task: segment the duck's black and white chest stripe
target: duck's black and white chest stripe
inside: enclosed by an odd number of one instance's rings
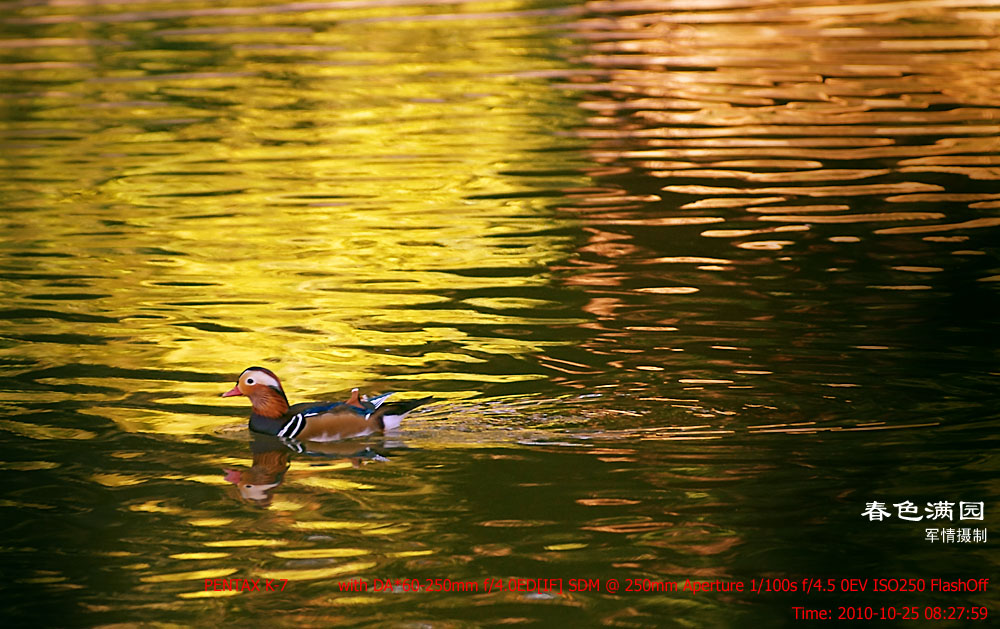
[[[360,418],[368,419],[372,413],[366,409],[357,407],[345,403],[339,402],[310,407],[294,414],[287,421],[277,432],[276,436],[287,439],[295,439],[305,428],[309,418],[336,411],[355,414]]]
[[[294,438],[300,433],[305,426],[305,415],[302,413],[297,413],[289,419],[287,423],[277,432],[276,436],[289,439]]]

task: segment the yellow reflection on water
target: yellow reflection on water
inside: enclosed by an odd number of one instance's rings
[[[354,562],[341,565],[323,568],[305,569],[286,569],[261,572],[260,577],[267,579],[286,579],[293,582],[327,578],[349,574],[361,574],[377,565],[377,562]]]
[[[451,292],[546,286],[548,265],[564,256],[570,240],[558,232],[566,219],[549,211],[543,197],[524,194],[524,182],[502,174],[520,168],[570,172],[564,155],[545,152],[555,143],[548,115],[569,127],[574,110],[543,81],[508,78],[528,65],[538,71],[563,64],[553,55],[539,55],[552,36],[537,37],[538,15],[521,14],[522,2],[482,2],[442,24],[433,2],[418,6],[331,4],[323,11],[308,11],[294,4],[164,9],[155,3],[78,4],[14,12],[26,35],[0,47],[0,80],[9,79],[19,115],[0,118],[0,191],[17,211],[0,217],[7,252],[31,256],[0,258],[4,270],[24,277],[0,284],[8,307],[29,312],[11,325],[23,342],[0,350],[36,364],[112,365],[128,374],[113,384],[126,396],[138,389],[182,402],[205,404],[209,386],[176,400],[176,383],[133,377],[127,372],[148,369],[234,375],[250,364],[277,363],[298,399],[379,379],[385,374],[419,374],[440,364],[480,362],[486,354],[518,355],[538,351],[539,343],[514,335],[479,334],[469,330],[541,323],[516,302],[450,304]],[[215,421],[154,401],[92,406],[89,411],[113,416],[125,429],[191,433],[208,430]],[[557,185],[580,186],[587,178],[564,173]],[[394,20],[427,14],[439,19],[400,25]]]
[[[253,547],[280,546],[286,545],[289,541],[281,539],[249,539],[242,539],[222,540],[205,542],[204,545],[210,547],[232,548]]]
[[[171,558],[183,560],[196,560],[219,559],[230,556],[230,553],[225,553],[219,552],[215,553],[209,552],[191,552],[189,553],[179,553],[170,555]]]
[[[163,574],[140,577],[141,581],[149,583],[159,583],[183,581],[195,581],[203,579],[211,579],[224,577],[237,572],[237,568],[210,568],[208,569],[184,572]]]
[[[95,433],[80,429],[70,429],[22,422],[11,420],[0,420],[0,429],[34,439],[52,440],[59,439],[90,440],[96,437]]]
[[[311,548],[306,550],[279,551],[274,553],[274,556],[284,558],[295,559],[336,558],[358,556],[368,554],[366,550],[350,548]]]

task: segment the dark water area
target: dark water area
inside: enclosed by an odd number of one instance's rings
[[[997,607],[997,554],[990,530],[998,503],[1000,135],[1000,14],[990,1],[498,1],[0,1],[0,500],[4,626],[463,626],[510,625],[678,627],[801,626],[805,611],[827,610],[835,624],[867,619],[916,626],[986,626]],[[347,399],[352,388],[435,399],[392,432],[329,443],[288,442],[249,433],[245,398],[220,398],[244,368],[260,364],[279,373],[292,401]],[[905,592],[875,579],[913,579]]]

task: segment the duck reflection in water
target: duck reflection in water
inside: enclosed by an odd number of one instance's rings
[[[304,444],[294,440],[287,440],[269,435],[254,433],[250,448],[252,456],[252,463],[250,469],[224,469],[224,479],[233,484],[237,493],[232,495],[256,506],[267,507],[272,503],[275,490],[282,484],[285,474],[290,467],[293,454],[300,454],[327,459],[347,459],[355,468],[370,462],[383,462],[389,460],[374,450],[371,446],[355,441]]]
[[[284,475],[290,466],[292,452],[280,439],[266,435],[256,435],[250,446],[252,457],[252,466],[248,469],[224,469],[224,479],[235,486],[241,499],[260,506],[269,506],[273,498],[272,493],[283,481]]]

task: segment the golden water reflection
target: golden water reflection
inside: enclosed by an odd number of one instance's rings
[[[748,185],[730,188],[670,183],[663,190],[680,195],[698,195],[700,204],[725,203],[717,194],[780,195],[785,198],[863,196],[864,206],[871,207],[895,191],[914,193],[943,190],[936,182],[905,178],[924,173],[961,175],[974,182],[996,180],[997,106],[1000,99],[993,76],[1000,53],[996,44],[995,14],[969,6],[963,11],[945,12],[935,2],[789,3],[675,3],[653,2],[594,2],[587,5],[605,15],[575,22],[580,36],[589,42],[580,59],[597,69],[564,86],[588,96],[582,106],[593,113],[590,127],[578,133],[595,141],[594,158],[608,165],[675,180],[743,180],[747,182],[839,182],[828,187]],[[916,213],[884,220],[934,220],[944,215]],[[747,167],[764,158],[753,171],[721,167],[740,159]],[[855,179],[884,178],[886,183],[845,184]],[[841,216],[838,222],[851,222],[853,213]]]
[[[540,56],[552,41],[534,36],[538,23],[558,16],[562,9],[530,10],[515,2],[470,3],[483,13],[454,13],[446,25],[416,18],[444,16],[453,2],[349,3],[247,3],[224,7],[66,4],[21,8],[0,22],[19,37],[0,40],[0,78],[9,84],[0,129],[0,192],[5,196],[5,300],[17,331],[4,351],[37,368],[63,364],[111,364],[120,369],[190,370],[210,374],[234,374],[250,363],[281,362],[303,396],[347,388],[381,378],[433,372],[437,378],[467,380],[464,365],[538,351],[547,341],[488,331],[577,321],[550,308],[537,320],[504,301],[539,294],[549,281],[548,265],[564,256],[573,238],[563,231],[568,222],[501,172],[526,168],[558,171],[538,186],[572,187],[588,180],[554,144],[545,116],[565,118],[566,95],[554,94],[543,81],[505,78],[516,69],[559,65]],[[202,430],[206,422],[187,411],[150,409],[146,404],[114,411],[123,426],[181,433]],[[512,381],[540,377],[522,369],[503,378]],[[492,299],[488,307],[469,308],[466,297]],[[164,388],[155,381],[127,385],[153,391]],[[213,390],[208,383],[190,395],[192,402]]]

